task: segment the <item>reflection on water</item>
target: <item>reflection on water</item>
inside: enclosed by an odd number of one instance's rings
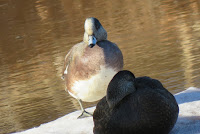
[[[160,80],[164,85],[168,89],[173,93],[179,92],[191,86],[200,87],[200,3],[198,0],[151,0],[146,1],[128,0],[115,2],[111,1],[102,1],[98,0],[89,2],[85,0],[80,1],[64,0],[57,1],[49,0],[21,0],[17,1],[13,0],[1,0],[0,5],[0,66],[0,133],[7,133],[24,130],[55,119],[80,108],[77,101],[68,95],[64,90],[64,84],[60,77],[64,56],[74,44],[81,41],[83,36],[83,25],[85,18],[93,16],[98,18],[106,29],[110,40],[118,44],[124,55],[125,69],[131,70],[137,76],[142,76],[146,75]],[[85,103],[85,107],[95,105],[95,103]]]

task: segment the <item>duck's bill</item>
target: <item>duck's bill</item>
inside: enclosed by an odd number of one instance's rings
[[[96,38],[93,36],[89,36],[89,46],[90,48],[94,47],[97,42]]]

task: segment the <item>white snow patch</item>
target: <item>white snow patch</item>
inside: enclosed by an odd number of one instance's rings
[[[179,105],[179,117],[175,126],[171,132],[169,133],[172,134],[200,134],[200,88],[191,87],[186,90],[175,95],[175,97]],[[22,132],[14,133],[17,134],[93,134],[93,121],[92,117],[85,118],[81,119],[77,119],[77,118],[81,113],[81,111],[76,111],[74,112],[66,115],[51,122],[44,124],[43,124],[38,127],[34,128]],[[85,109],[89,112],[94,111],[95,107],[92,107],[92,108]]]

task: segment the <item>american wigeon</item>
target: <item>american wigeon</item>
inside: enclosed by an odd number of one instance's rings
[[[129,71],[119,71],[113,78],[109,84],[107,91],[107,95],[99,101],[93,115],[94,125],[94,134],[168,134],[171,130],[176,122],[178,115],[179,109],[176,101],[173,95],[165,89],[159,81],[148,77],[141,77],[135,78],[134,74]]]
[[[95,18],[90,17],[86,19],[84,26],[85,31],[84,34],[83,41],[73,46],[66,56],[65,58],[63,71],[62,74],[66,84],[66,91],[68,91],[71,96],[77,99],[80,105],[82,112],[80,118],[91,115],[91,114],[85,111],[80,101],[91,102],[99,100],[104,96],[105,96],[107,87],[110,81],[113,77],[118,71],[122,70],[123,66],[123,57],[121,52],[117,45],[107,40],[107,33],[99,21]]]

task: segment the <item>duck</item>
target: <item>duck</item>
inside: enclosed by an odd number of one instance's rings
[[[179,111],[179,108],[175,98],[167,89],[165,89],[160,81],[146,76],[140,77],[135,78],[134,74],[128,70],[124,70],[118,72],[113,78],[110,82],[107,89],[107,94],[99,101],[93,114],[94,127],[93,130],[94,134],[155,134],[168,134],[172,129],[176,123]]]
[[[87,112],[83,107],[82,102],[93,102],[99,100],[106,95],[107,87],[110,81],[116,73],[123,69],[123,56],[121,51],[117,45],[111,41],[107,40],[107,33],[106,31],[98,19],[93,17],[90,17],[85,20],[84,27],[84,32],[83,41],[74,45],[69,51],[65,57],[64,64],[62,72],[62,78],[65,82],[65,90],[73,97],[77,100],[80,106],[82,113],[78,118],[82,118],[92,116],[92,113]]]

